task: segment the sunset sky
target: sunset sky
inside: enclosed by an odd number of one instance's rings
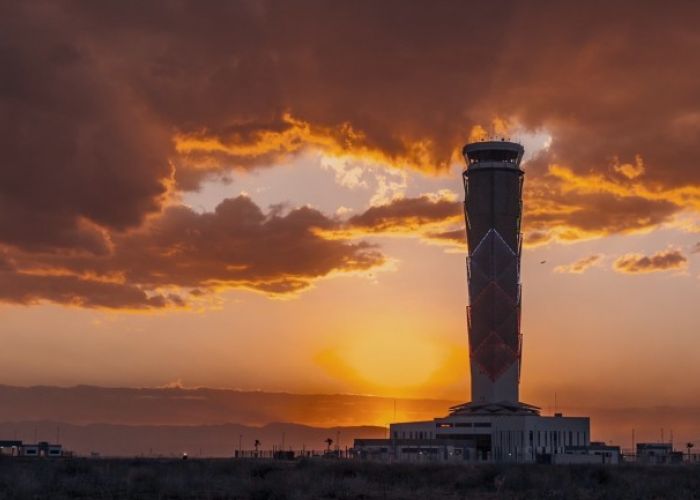
[[[519,141],[526,147],[522,277],[524,354],[521,400],[548,408],[556,391],[560,407],[699,407],[700,393],[700,5],[695,2],[523,2],[276,1],[182,2],[0,2],[0,385],[185,386],[468,400],[467,297],[460,151],[465,142],[491,136]]]

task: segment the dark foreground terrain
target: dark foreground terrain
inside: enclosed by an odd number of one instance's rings
[[[610,467],[590,466],[523,466],[391,465],[319,459],[290,462],[243,460],[80,459],[42,460],[0,458],[0,498],[55,499],[79,498],[90,499],[281,499],[469,499],[520,498],[545,499],[700,499],[700,467],[676,466],[650,468],[627,466]]]

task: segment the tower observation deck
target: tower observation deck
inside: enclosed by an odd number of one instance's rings
[[[467,311],[471,376],[472,402],[454,409],[473,410],[484,405],[494,405],[522,411],[530,411],[530,406],[519,403],[519,385],[521,354],[520,316],[521,312],[521,289],[520,280],[522,193],[524,172],[519,167],[525,149],[520,144],[503,141],[490,141],[467,144],[462,151],[468,167],[462,172],[465,195],[464,208],[468,242],[467,273],[470,302]]]

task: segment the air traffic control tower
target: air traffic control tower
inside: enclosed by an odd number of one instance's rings
[[[472,402],[453,410],[465,412],[474,410],[483,405],[498,405],[513,409],[518,406],[521,411],[535,411],[530,407],[519,403],[519,383],[522,339],[520,331],[521,302],[520,261],[522,238],[521,232],[523,172],[519,167],[525,149],[520,144],[502,141],[468,143],[462,150],[467,166],[462,175],[465,194],[464,208],[468,248],[467,271],[470,304],[467,308],[471,373]]]
[[[468,248],[467,273],[470,302],[467,312],[471,378],[471,401],[450,408],[449,415],[426,421],[391,423],[389,439],[376,440],[356,439],[353,451],[360,458],[388,461],[548,462],[567,463],[581,459],[574,454],[590,452],[590,418],[565,416],[555,410],[554,415],[542,416],[539,408],[520,402],[519,387],[521,368],[522,338],[520,330],[521,300],[520,274],[522,197],[524,173],[520,166],[524,151],[523,145],[503,140],[471,143],[462,148],[466,164],[462,176],[465,193],[464,205]]]

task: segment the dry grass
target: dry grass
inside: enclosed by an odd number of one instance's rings
[[[649,468],[625,466],[616,467],[584,466],[529,466],[387,465],[362,462],[326,460],[309,460],[293,462],[234,460],[74,459],[48,460],[1,459],[0,464],[0,499],[19,499],[243,499],[266,500],[337,499],[497,499],[700,499],[700,468],[678,466]]]

